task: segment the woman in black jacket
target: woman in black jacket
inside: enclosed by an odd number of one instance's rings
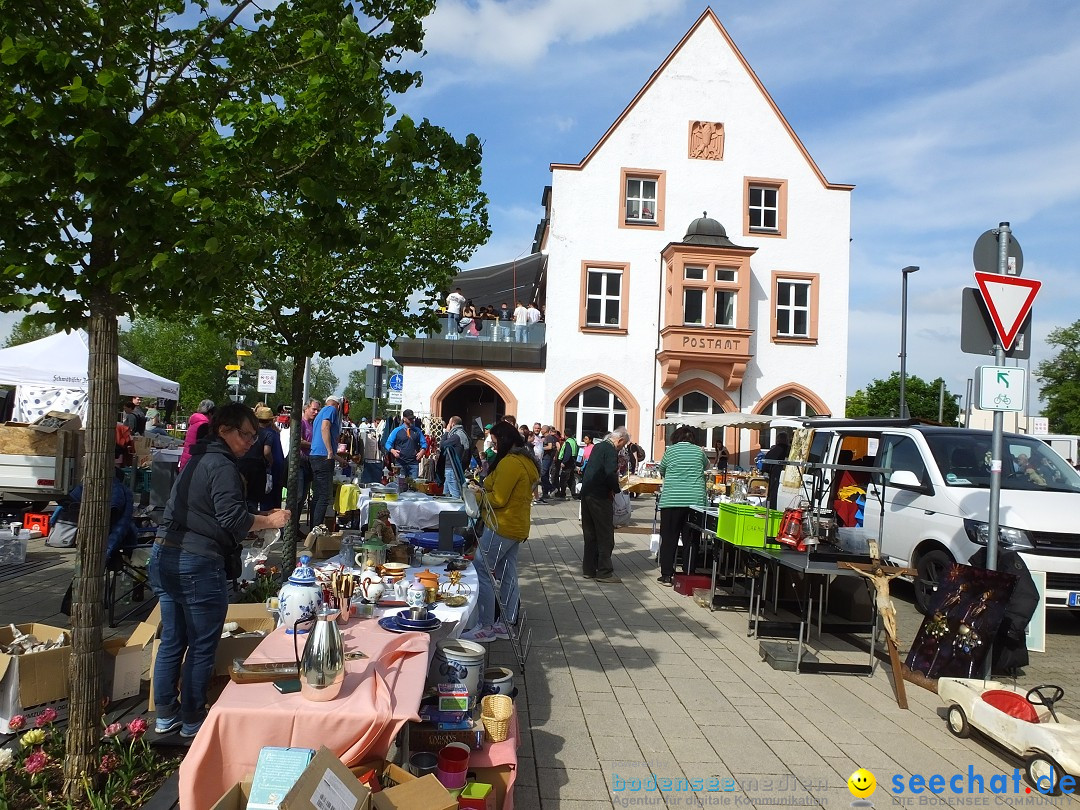
[[[283,527],[289,519],[289,510],[277,509],[263,516],[250,513],[237,463],[254,441],[259,427],[250,408],[235,402],[215,411],[207,437],[195,444],[192,454],[173,487],[150,557],[149,578],[161,608],[162,636],[154,667],[154,696],[157,714],[155,729],[160,735],[179,729],[182,737],[195,737],[205,717],[208,688],[228,605],[227,558],[249,531]]]

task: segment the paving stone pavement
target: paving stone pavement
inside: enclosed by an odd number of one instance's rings
[[[878,665],[872,677],[804,675],[775,671],[760,659],[757,640],[747,638],[745,612],[709,610],[655,582],[658,572],[648,553],[648,534],[618,532],[614,563],[623,585],[600,584],[580,577],[581,534],[576,500],[533,507],[533,535],[519,552],[520,581],[533,641],[518,702],[522,732],[515,800],[517,810],[597,810],[614,807],[684,808],[793,806],[848,808],[853,798],[845,786],[849,775],[862,766],[874,772],[880,785],[872,800],[876,807],[989,806],[1080,808],[1080,800],[1016,794],[963,796],[892,795],[892,776],[967,774],[969,766],[987,782],[996,774],[1011,777],[1020,763],[986,742],[957,739],[947,731],[937,696],[908,683],[909,711],[897,708],[886,666]],[[60,564],[5,583],[0,590],[0,623],[38,621],[66,627],[68,620],[57,608],[74,569],[74,552],[34,545],[32,555],[55,555]],[[1080,620],[1058,612],[1048,618],[1047,653],[1034,653],[1021,684],[1058,683],[1066,689],[1065,712],[1080,719]],[[897,582],[894,589],[904,653],[922,620],[911,605],[910,587]],[[648,527],[654,514],[654,499],[634,500],[634,526]],[[502,640],[490,646],[491,664],[513,665],[511,646]],[[846,653],[826,642],[827,654],[865,662],[865,653]],[[133,624],[126,623],[105,635],[127,634]]]
[[[847,777],[861,766],[874,772],[880,786],[872,798],[874,806],[1053,806],[1080,809],[1077,797],[1051,798],[1022,793],[953,796],[891,792],[893,776],[969,773],[1006,776],[1011,791],[1014,769],[1023,765],[986,741],[957,739],[947,731],[938,696],[908,683],[909,711],[897,708],[887,667],[878,664],[872,677],[805,675],[776,671],[760,659],[758,641],[747,637],[745,612],[708,610],[656,582],[658,572],[648,552],[648,534],[620,532],[616,535],[615,567],[624,584],[601,584],[580,577],[581,537],[577,501],[556,501],[533,507],[533,534],[519,554],[519,577],[532,640],[519,707],[523,731],[515,805],[518,810],[583,810],[616,807],[707,808],[787,805],[840,808],[852,806]],[[1048,653],[1034,653],[1021,684],[1059,683],[1067,690],[1068,713],[1080,718],[1080,620],[1060,614],[1049,617]],[[910,644],[922,619],[911,605],[910,587],[900,584],[894,589],[903,639]],[[634,501],[634,526],[649,526],[656,501],[647,497]],[[821,654],[841,660],[866,661],[866,653],[848,653],[826,641]],[[493,662],[512,664],[510,645],[498,641],[490,650]]]

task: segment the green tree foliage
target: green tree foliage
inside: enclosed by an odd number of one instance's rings
[[[1057,349],[1057,354],[1038,364],[1035,374],[1042,386],[1040,400],[1045,402],[1042,412],[1048,419],[1050,433],[1073,434],[1080,433],[1080,320],[1068,326],[1052,329],[1047,338],[1047,343]]]
[[[22,317],[12,328],[10,333],[3,343],[1,348],[8,348],[42,339],[56,333],[56,328],[27,317]]]
[[[397,68],[404,56],[422,51],[423,22],[435,0],[305,0],[262,11],[250,0],[107,3],[28,3],[0,0],[0,196],[0,310],[21,312],[41,303],[57,327],[85,326],[90,334],[90,408],[73,615],[72,693],[65,773],[68,796],[74,800],[84,778],[96,778],[102,619],[101,594],[117,393],[117,318],[136,315],[172,319],[179,313],[217,313],[223,335],[251,337],[280,357],[294,358],[292,397],[297,420],[305,358],[350,353],[358,343],[410,332],[433,321],[434,292],[488,235],[485,199],[480,192],[480,143],[473,135],[460,144],[441,128],[398,115],[387,99],[420,84],[420,74]],[[420,298],[418,313],[406,304]]]
[[[322,358],[314,358],[309,365],[309,377],[308,394],[309,398],[316,398],[323,403],[327,397],[338,392],[339,379],[332,369],[330,361]]]
[[[846,413],[847,417],[886,417],[899,415],[899,372],[893,372],[887,380],[876,379],[847,398]],[[938,421],[940,387],[942,383],[941,378],[928,382],[909,374],[905,386],[905,397],[911,417],[933,422]],[[942,423],[955,426],[959,410],[956,400],[946,387]]]
[[[344,397],[351,402],[351,420],[358,423],[362,417],[372,418],[372,401],[365,393],[367,383],[368,368],[351,370],[344,391]],[[390,376],[401,371],[401,364],[392,358],[383,358],[383,390],[384,396],[380,403],[385,403],[385,397],[387,382]]]
[[[187,415],[204,399],[210,399],[217,403],[228,401],[224,365],[235,362],[233,343],[201,319],[185,322],[164,320],[156,318],[135,318],[129,329],[121,332],[119,339],[120,352],[122,356],[148,370],[179,383],[181,398],[177,413]]]

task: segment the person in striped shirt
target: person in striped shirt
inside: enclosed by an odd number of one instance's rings
[[[685,530],[691,506],[707,506],[705,472],[709,465],[705,451],[697,444],[695,429],[682,425],[673,433],[671,445],[667,447],[659,467],[663,482],[659,501],[660,519],[660,541],[659,558],[661,573],[657,580],[662,586],[672,587],[679,538],[683,537],[684,555],[684,569],[687,574],[694,573],[688,569],[691,537]]]

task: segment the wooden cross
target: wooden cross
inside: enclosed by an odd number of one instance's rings
[[[882,617],[893,676],[896,699],[899,707],[903,709],[908,708],[904,683],[904,675],[897,648],[897,632],[896,611],[891,598],[889,582],[898,576],[905,575],[915,575],[916,571],[911,568],[883,564],[877,555],[877,546],[875,542],[872,546],[873,557],[871,563],[838,562],[838,567],[846,568],[867,579],[874,589],[876,607]]]

